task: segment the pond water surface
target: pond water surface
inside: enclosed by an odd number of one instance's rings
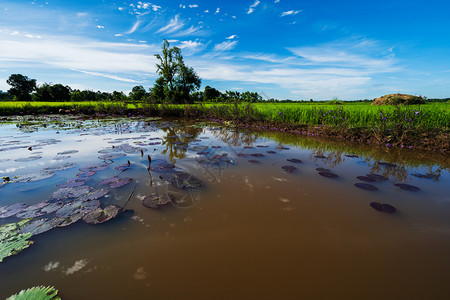
[[[4,177],[0,190],[0,225],[16,223],[31,216],[51,230],[29,237],[34,243],[19,253],[4,258],[0,265],[0,298],[37,285],[54,285],[64,299],[312,299],[448,299],[450,295],[450,204],[448,158],[445,154],[434,155],[407,150],[376,151],[372,148],[330,144],[300,136],[242,131],[223,127],[216,123],[129,118],[90,119],[51,116],[3,119],[0,128],[0,177]],[[99,205],[120,208],[117,216],[101,224],[88,224],[81,218]],[[9,208],[16,203],[25,204],[15,213]]]

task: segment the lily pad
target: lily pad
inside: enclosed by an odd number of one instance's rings
[[[31,233],[19,233],[19,230],[26,224],[31,220],[27,219],[16,223],[12,223],[0,226],[0,262],[2,262],[4,258],[14,255],[20,252],[24,249],[30,246],[32,242],[28,240],[32,235]]]
[[[397,184],[393,184],[403,190],[410,191],[419,191],[420,189],[420,188],[416,186],[403,183],[395,183]]]
[[[65,164],[61,164],[53,166],[45,167],[43,170],[43,171],[48,172],[52,172],[64,170],[69,169],[75,166],[77,164],[73,163],[63,163]]]
[[[72,157],[70,156],[57,156],[52,159],[54,160],[62,160],[69,159]]]
[[[367,182],[377,182],[377,180],[375,178],[367,176],[357,176],[356,178],[362,181]]]
[[[49,203],[48,205],[41,209],[41,212],[44,214],[49,214],[55,212],[61,208],[64,204],[62,201],[58,201],[58,202]]]
[[[68,150],[61,152],[57,153],[57,155],[64,155],[73,154],[79,152],[78,150]]]
[[[323,155],[316,155],[313,157],[321,159],[325,159],[327,157]]]
[[[78,197],[78,200],[85,201],[91,200],[95,200],[100,198],[103,197],[109,193],[109,190],[105,189],[98,189],[89,192]]]
[[[196,152],[200,152],[205,151],[208,149],[208,146],[203,146],[199,145],[197,146],[189,147],[188,150]]]
[[[86,181],[90,179],[84,178],[78,178],[76,179],[72,179],[67,181],[67,182],[61,184],[55,185],[59,188],[63,188],[74,187],[85,185]]]
[[[250,159],[252,160],[248,160],[248,162],[253,163],[260,163],[260,161],[258,160]]]
[[[36,286],[25,290],[20,291],[20,292],[9,297],[5,300],[31,300],[29,299],[38,300],[61,300],[61,299],[58,295],[57,297],[58,291],[53,287]]]
[[[424,174],[420,174],[416,173],[415,174],[411,174],[411,175],[419,178],[432,179],[438,179],[439,177],[439,175],[428,173]]]
[[[118,158],[127,156],[127,154],[123,153],[114,153],[110,154],[105,154],[98,157],[99,159],[106,160],[114,160]]]
[[[16,217],[21,218],[33,218],[38,217],[44,215],[44,213],[40,210],[50,204],[47,202],[40,202],[33,205],[31,205],[22,210],[21,212],[16,214]]]
[[[344,156],[347,156],[345,157],[352,158],[360,158],[358,157],[360,156],[356,155],[351,154],[351,155],[348,154]]]
[[[51,223],[51,222],[52,221],[45,218],[44,219],[40,219],[34,220],[30,223],[24,226],[20,231],[20,233],[30,233],[33,235],[32,236],[40,234],[48,231],[54,228]]]
[[[162,206],[169,204],[174,200],[174,196],[170,194],[166,193],[162,194],[163,195],[158,195],[155,193],[152,194],[147,196],[143,199],[143,205],[149,208],[157,209],[161,207]]]
[[[85,172],[81,172],[77,174],[76,175],[77,178],[83,178],[90,177],[96,174],[96,171],[87,171]]]
[[[56,227],[63,227],[68,226],[75,223],[81,219],[84,215],[80,214],[81,213],[77,213],[67,217],[58,217],[54,218],[51,222],[51,226]]]
[[[371,184],[367,183],[355,183],[354,186],[358,187],[358,188],[370,191],[374,191],[379,189],[375,186]]]
[[[27,204],[23,203],[16,203],[9,206],[1,207],[0,208],[0,218],[7,218],[15,215],[18,213],[22,212],[27,206]]]
[[[275,154],[278,152],[270,150],[268,151],[267,152],[267,153],[271,154]]]
[[[80,172],[87,172],[94,171],[96,172],[108,169],[109,168],[109,164],[103,163],[101,164],[93,165],[85,167],[79,169]]]
[[[203,182],[198,179],[194,176],[183,171],[174,171],[176,172],[160,175],[161,179],[170,183],[174,186],[180,189],[199,189],[203,188]]]
[[[61,188],[52,193],[51,198],[51,200],[62,200],[70,198],[76,198],[81,196],[82,195],[87,193],[93,189],[92,187],[84,185],[80,186],[74,187]]]
[[[370,205],[370,206],[378,211],[382,212],[393,213],[396,211],[395,207],[392,206],[386,203],[375,202],[371,202]]]
[[[288,165],[284,165],[286,166],[282,166],[282,169],[289,173],[290,173],[296,170],[297,168],[294,166]]]
[[[315,169],[317,170],[315,171],[324,172],[330,172],[330,170],[325,168],[320,167]]]
[[[56,213],[56,217],[62,218],[69,217],[76,214],[81,214],[82,216],[91,211],[99,207],[100,206],[100,202],[99,200],[95,200],[85,201],[78,200],[71,202],[67,203],[59,209]]]
[[[151,167],[150,168],[151,171],[160,172],[167,172],[172,171],[173,168],[175,168],[175,165],[168,163],[160,163],[156,165]]]
[[[320,175],[324,177],[333,179],[339,177],[337,174],[330,172],[329,172],[321,171],[323,172],[319,172],[319,176]]]
[[[17,176],[12,180],[13,182],[20,183],[33,182],[50,178],[54,176],[56,174],[52,172],[40,172],[38,173],[33,173],[22,175]]]
[[[85,215],[83,219],[86,223],[93,224],[99,224],[107,221],[117,216],[121,209],[121,208],[115,205],[110,205],[102,209],[99,206],[97,209],[93,210]]]
[[[370,205],[372,208],[376,209],[376,210],[381,212],[382,210],[382,204],[379,202],[371,202]]]
[[[292,159],[287,159],[288,162],[297,163],[302,163],[302,160],[294,158],[290,158]]]
[[[36,156],[32,156],[24,158],[18,158],[14,160],[17,162],[23,162],[34,161],[42,158],[43,157],[38,155]]]
[[[116,188],[121,187],[130,183],[133,179],[129,178],[124,178],[120,179],[110,184],[111,189],[112,188]]]
[[[388,179],[388,178],[382,175],[376,174],[366,174],[366,176],[370,178],[375,180],[375,182],[380,182],[389,180]]]
[[[252,153],[254,154],[249,154],[250,156],[255,157],[264,157],[264,154],[258,153]]]
[[[398,165],[392,164],[394,163],[384,162],[379,162],[379,165],[390,168],[396,167]]]

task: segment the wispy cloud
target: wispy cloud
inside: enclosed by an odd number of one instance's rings
[[[215,14],[221,13],[220,12],[220,8],[218,7],[215,12]]]
[[[184,25],[184,23],[183,22],[179,20],[179,15],[177,15],[172,19],[170,20],[169,24],[159,29],[156,33],[162,33],[167,34],[172,33],[181,29]]]
[[[293,11],[295,10],[291,10],[283,12],[280,16],[282,17],[287,16],[295,15],[301,12],[303,10],[299,10]]]
[[[226,41],[215,45],[214,48],[215,51],[226,51],[230,50],[234,48],[238,42],[239,41]]]
[[[250,4],[249,10],[248,8],[247,14],[249,14],[253,13],[255,8],[261,3],[259,2],[261,1],[257,0],[251,5]]]
[[[190,4],[189,7],[192,8],[197,8],[200,7],[196,4]]]
[[[138,82],[138,81],[127,78],[122,77],[110,74],[103,73],[97,72],[86,71],[82,70],[72,69],[74,71],[80,72],[85,74],[102,77],[119,81],[131,83],[135,83]]]
[[[129,28],[131,29],[127,31],[126,34],[131,34],[135,32],[139,26],[141,22],[138,20],[137,20],[132,27],[133,28]]]
[[[225,39],[231,40],[237,38],[237,35],[232,35],[228,37]]]

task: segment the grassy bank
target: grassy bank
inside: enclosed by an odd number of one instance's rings
[[[237,103],[223,104],[164,105],[158,104],[141,104],[137,105],[120,102],[32,102],[28,103],[12,102],[0,102],[0,115],[52,114],[57,113],[86,114],[141,115],[181,117],[192,117],[216,119],[239,126],[258,129],[281,131],[304,135],[315,135],[368,143],[373,143],[390,147],[409,147],[445,151],[449,150],[450,103],[431,103],[423,105],[399,106],[373,106],[369,104],[361,103],[330,104],[324,103],[271,103],[241,104]]]

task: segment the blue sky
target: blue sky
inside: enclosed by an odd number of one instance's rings
[[[61,83],[75,88],[108,91],[119,90],[127,93],[137,84],[149,89],[156,79],[154,54],[160,52],[163,39],[169,40],[172,45],[181,48],[186,64],[194,68],[203,81],[202,87],[209,85],[221,90],[256,91],[265,97],[283,99],[370,99],[389,93],[406,93],[435,98],[450,97],[450,1],[389,0],[365,1],[310,0],[306,1],[273,0],[185,1],[116,1],[78,0],[40,1],[0,0],[0,90],[8,90],[6,80],[10,74],[20,73],[37,79],[38,83]]]

